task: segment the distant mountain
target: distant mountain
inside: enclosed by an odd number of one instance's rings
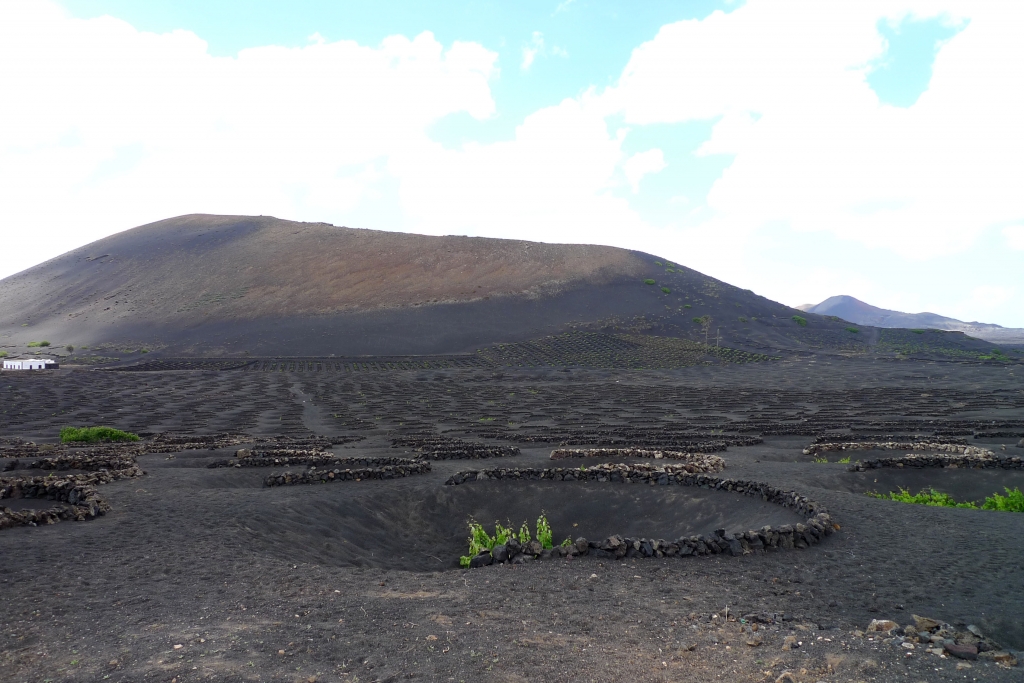
[[[879,308],[847,295],[832,296],[817,305],[807,304],[797,307],[802,311],[823,315],[835,316],[856,324],[887,328],[932,329],[963,332],[969,336],[996,343],[1013,345],[1024,344],[1024,329],[1003,327],[998,325],[976,322],[966,322],[928,312],[913,314]]]

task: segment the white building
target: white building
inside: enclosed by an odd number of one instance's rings
[[[33,370],[56,369],[60,366],[56,361],[45,359],[26,359],[22,360],[3,360],[3,370]]]

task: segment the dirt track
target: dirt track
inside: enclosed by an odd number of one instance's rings
[[[1024,649],[1024,515],[921,507],[871,499],[863,491],[930,486],[973,500],[1007,486],[1024,486],[1023,474],[965,470],[848,472],[840,463],[817,464],[800,452],[822,430],[856,426],[891,434],[898,420],[914,434],[958,424],[1024,423],[1020,370],[947,364],[791,362],[659,372],[581,371],[484,372],[469,370],[348,374],[209,372],[128,373],[82,372],[2,377],[3,435],[51,441],[59,424],[104,424],[141,431],[212,433],[365,435],[364,441],[334,448],[336,455],[413,455],[390,447],[390,436],[429,431],[523,449],[500,465],[545,466],[549,451],[563,441],[586,446],[617,440],[659,445],[730,426],[807,432],[764,437],[764,444],[727,447],[725,476],[752,479],[799,491],[826,505],[843,529],[813,548],[734,557],[609,560],[582,558],[467,571],[455,568],[468,516],[521,520],[547,510],[558,541],[566,535],[634,534],[655,537],[792,521],[792,512],[718,492],[615,484],[535,483],[499,488],[498,482],[443,486],[454,471],[493,465],[493,461],[434,461],[431,473],[402,479],[263,489],[264,469],[206,469],[207,462],[232,456],[233,449],[141,456],[146,477],[103,485],[99,490],[115,509],[96,521],[0,531],[0,680],[245,680],[320,681],[775,680],[787,669],[796,681],[1020,680],[1020,671],[978,661],[958,671],[956,661],[851,635],[876,617],[910,623],[911,613],[978,628],[1007,647]],[[777,624],[761,626],[756,647],[733,616],[773,614]],[[970,439],[970,443],[1024,454],[1013,438]],[[804,646],[782,651],[783,637],[794,634]]]

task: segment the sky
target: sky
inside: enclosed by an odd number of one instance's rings
[[[949,0],[680,2],[600,0],[399,2],[158,0],[0,0],[0,278],[116,232],[186,213],[267,215],[372,229],[610,245],[650,252],[792,306],[846,293],[881,307],[1024,328],[1024,40],[1024,3]]]

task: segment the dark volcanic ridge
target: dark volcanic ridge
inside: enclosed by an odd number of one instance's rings
[[[974,360],[991,353],[991,345],[954,332],[904,339],[903,330],[854,329],[840,318],[804,313],[653,255],[611,247],[555,244],[454,236],[438,237],[346,228],[320,223],[299,223],[268,217],[191,215],[161,221],[116,234],[0,281],[0,347],[11,356],[39,355],[43,350],[65,362],[103,364],[158,357],[213,357],[226,358],[484,355],[497,365],[563,364],[620,367],[666,367],[655,359],[675,355],[668,367],[725,361],[723,348],[770,356],[781,353],[912,354]],[[573,332],[591,335],[583,346],[563,336]],[[50,341],[48,349],[27,346],[39,341]]]

